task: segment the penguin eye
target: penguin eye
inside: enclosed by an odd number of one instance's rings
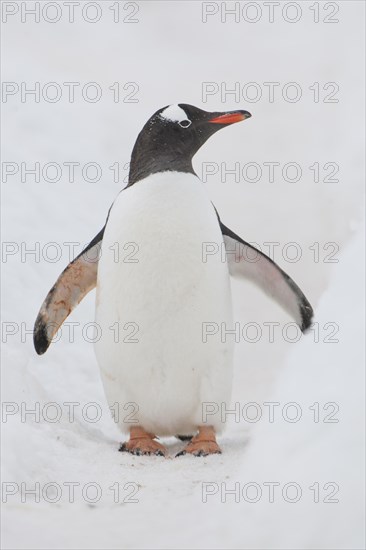
[[[186,128],[190,126],[192,122],[190,120],[186,119],[187,120],[180,121],[179,124],[181,127]]]

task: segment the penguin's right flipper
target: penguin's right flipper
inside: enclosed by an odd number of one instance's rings
[[[70,263],[61,274],[49,292],[42,305],[35,322],[33,334],[34,345],[36,352],[40,355],[46,352],[51,342],[54,335],[71,312],[80,302],[97,284],[97,278],[98,264],[104,231],[104,227],[84,250]]]
[[[310,327],[313,315],[313,310],[309,302],[299,287],[274,261],[251,245],[243,240],[221,222],[219,217],[220,226],[223,235],[230,275],[235,276],[243,277],[252,281],[257,285],[268,295],[272,298],[286,311],[293,317],[303,332]]]

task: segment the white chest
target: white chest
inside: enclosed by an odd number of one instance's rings
[[[220,254],[207,255],[207,250],[221,250],[222,236],[214,209],[200,181],[194,175],[165,172],[150,177],[121,192],[112,208],[103,239],[102,256],[99,267],[99,287],[109,286],[114,294],[114,302],[119,301],[119,297],[123,296],[123,309],[135,310],[140,306],[163,307],[175,310],[191,299],[202,301],[207,294],[212,298],[212,294],[221,288],[228,276],[227,264],[223,263]],[[102,292],[107,290],[100,288]]]
[[[196,409],[203,398],[213,401],[227,396],[231,386],[231,343],[222,343],[219,335],[204,342],[203,332],[208,323],[220,325],[225,322],[231,328],[232,316],[230,286],[228,268],[219,253],[223,239],[214,209],[200,181],[194,175],[165,172],[143,180],[120,193],[112,208],[103,238],[102,253],[98,268],[97,303],[97,319],[102,331],[102,339],[95,345],[107,395],[110,401],[123,399],[138,402],[144,421],[156,410],[156,395],[164,405],[164,419],[168,415],[172,422],[177,415],[180,419],[184,411]],[[116,343],[115,332],[109,327],[118,327],[119,337]],[[208,250],[218,249],[217,254],[206,256]],[[156,413],[160,422],[162,415]]]

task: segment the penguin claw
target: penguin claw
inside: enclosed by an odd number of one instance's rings
[[[207,439],[209,440],[201,439],[197,436],[193,440],[189,442],[185,448],[176,455],[176,457],[183,456],[187,454],[190,454],[196,457],[205,457],[212,454],[221,454],[221,450],[215,439]]]
[[[202,450],[198,450],[200,451],[192,452],[193,456],[200,457],[209,455],[208,454],[208,453]]]
[[[205,457],[211,454],[222,454],[222,452],[221,450],[217,450],[209,452],[204,450],[200,450],[196,452],[191,453],[195,456],[198,457]]]
[[[164,447],[153,439],[149,440],[144,439],[139,442],[139,446],[136,446],[137,442],[129,440],[129,441],[121,444],[119,450],[121,452],[127,452],[133,455],[138,456],[166,456],[166,451]]]
[[[196,457],[204,457],[208,456],[212,454],[222,454],[222,452],[218,450],[210,452],[208,452],[204,450],[200,450],[192,452],[191,452],[183,450],[184,451],[181,451],[175,455],[176,458],[182,456],[186,456],[184,455],[190,454]]]
[[[184,450],[183,450],[179,452],[175,455],[175,458],[186,455],[186,451]]]

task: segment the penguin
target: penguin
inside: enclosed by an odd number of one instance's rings
[[[100,335],[95,344],[95,351],[107,400],[111,408],[118,406],[117,422],[123,434],[130,436],[118,450],[139,455],[167,455],[167,449],[158,438],[178,434],[187,444],[177,456],[188,454],[199,456],[222,453],[215,437],[225,428],[221,415],[203,415],[206,405],[230,405],[232,387],[234,338],[224,337],[220,329],[233,330],[233,318],[230,276],[250,279],[293,317],[303,332],[310,327],[313,315],[310,303],[295,282],[271,259],[248,243],[223,224],[202,183],[192,168],[192,158],[206,141],[219,130],[252,117],[248,111],[208,112],[187,104],[176,104],[161,108],[152,115],[138,135],[132,152],[128,184],[119,194],[110,208],[105,226],[90,243],[63,271],[43,302],[34,326],[34,344],[36,352],[41,355],[48,349],[53,337],[69,314],[92,289],[96,287],[96,321]]]

